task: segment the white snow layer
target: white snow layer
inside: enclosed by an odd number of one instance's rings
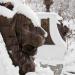
[[[67,21],[69,20],[64,20],[63,23],[63,25],[65,25],[71,29],[69,30],[75,30],[75,19],[70,19],[72,20]]]
[[[1,3],[13,2],[15,0],[0,0],[0,4]]]
[[[15,13],[15,12],[12,11],[3,6],[0,6],[0,15],[1,15],[8,18],[13,18],[13,17]]]
[[[66,75],[64,74],[68,75],[72,75],[72,74],[68,72],[75,72],[75,43],[72,43],[71,46],[70,46],[68,51],[65,57],[64,56],[63,69],[61,75]],[[74,73],[73,75],[75,75]]]
[[[18,67],[14,67],[12,64],[12,62],[10,58],[6,49],[5,44],[2,38],[1,33],[0,35],[0,74],[3,75],[19,75],[19,68]]]

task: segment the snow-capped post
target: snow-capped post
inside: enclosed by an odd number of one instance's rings
[[[46,11],[49,12],[50,10],[49,9],[52,4],[53,4],[53,0],[44,0],[44,4],[46,5]]]

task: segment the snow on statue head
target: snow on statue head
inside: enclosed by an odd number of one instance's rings
[[[45,38],[47,35],[47,34],[41,26],[40,23],[40,21],[37,16],[27,5],[19,4],[20,5],[16,4],[17,2],[14,4],[14,9],[12,10],[8,9],[5,5],[3,6],[0,5],[0,31],[3,37],[5,43],[8,50],[8,52],[13,62],[13,63],[15,66],[18,65],[20,70],[19,73],[20,71],[20,75],[24,75],[25,73],[35,71],[34,57],[32,57],[36,54],[37,50],[37,46],[38,47],[44,44]]]
[[[8,3],[11,2],[9,3],[15,4],[13,3],[17,0],[0,0],[0,3]]]

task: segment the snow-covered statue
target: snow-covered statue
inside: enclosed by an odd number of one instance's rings
[[[12,2],[14,3],[10,2],[4,2],[0,3],[0,31],[4,40],[4,41],[6,45],[6,47],[10,56],[12,60],[14,65],[17,66],[19,66],[19,71],[20,75],[25,75],[25,73],[30,72],[31,72],[35,71],[35,67],[34,58],[33,56],[36,54],[37,50],[38,47],[44,44],[45,38],[47,35],[45,31],[41,28],[40,21],[35,13],[26,5],[20,4],[22,3]]]

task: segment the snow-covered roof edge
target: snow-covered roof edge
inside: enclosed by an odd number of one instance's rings
[[[12,18],[15,14],[15,12],[10,10],[10,9],[7,8],[3,6],[0,6],[0,15],[1,15],[8,18]]]
[[[0,3],[5,3],[10,2],[12,3],[16,0],[0,0]]]

